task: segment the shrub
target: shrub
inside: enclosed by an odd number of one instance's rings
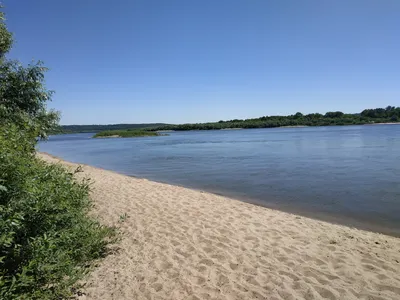
[[[57,299],[70,297],[78,280],[88,271],[92,261],[106,254],[107,244],[115,240],[115,230],[101,225],[87,215],[91,205],[89,197],[89,179],[79,183],[74,177],[73,173],[58,165],[49,165],[35,157],[35,148],[37,137],[45,138],[48,132],[56,126],[59,117],[57,112],[47,110],[46,103],[51,100],[52,92],[47,90],[44,85],[44,73],[46,69],[39,63],[24,67],[16,61],[5,60],[4,54],[11,48],[12,38],[5,25],[3,15],[0,11],[0,299]]]
[[[33,153],[27,152],[25,148],[29,142],[24,139],[24,135],[12,127],[7,129],[1,128],[0,133],[0,282],[0,299],[52,299],[69,296],[72,291],[71,287],[89,270],[88,266],[92,260],[102,257],[106,252],[106,244],[115,239],[115,230],[101,225],[96,221],[88,217],[87,213],[91,206],[91,202],[88,196],[90,180],[79,182],[74,178],[74,174],[59,165],[50,165],[36,158]]]

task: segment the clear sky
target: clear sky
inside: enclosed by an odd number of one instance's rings
[[[92,124],[162,122],[173,123],[196,122],[255,117],[266,115],[319,112],[338,110],[346,112],[358,112],[365,108],[384,107],[388,105],[400,106],[400,0],[394,0],[176,0],[117,0],[113,1],[95,0],[3,0],[9,29],[14,32],[16,42],[9,56],[25,62],[40,59],[52,70],[47,75],[47,88],[57,91],[50,106],[62,112],[61,124]]]

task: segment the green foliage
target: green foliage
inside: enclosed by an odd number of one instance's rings
[[[6,26],[4,22],[5,18],[4,19],[4,15],[1,11],[0,14],[0,63],[4,55],[10,50],[12,43],[12,34],[8,31]],[[0,7],[1,9],[1,4]]]
[[[119,124],[97,125],[64,125],[60,126],[52,133],[85,133],[83,132],[93,133],[102,131],[115,130],[141,129],[147,129],[159,127],[169,125],[162,123],[150,123],[146,124]]]
[[[107,244],[114,235],[113,229],[102,226],[97,222],[86,215],[91,206],[88,194],[90,181],[78,182],[74,179],[74,174],[58,165],[49,165],[36,158],[33,152],[26,151],[26,143],[31,144],[25,138],[24,134],[18,131],[16,125],[12,128],[1,129],[0,136],[0,176],[1,180],[0,201],[0,299],[54,299],[58,297],[67,297],[71,292],[71,286],[88,271],[86,267],[91,260],[102,257],[105,253]]]
[[[47,111],[46,103],[51,100],[51,96],[53,92],[46,90],[44,83],[44,73],[47,69],[43,67],[41,62],[25,67],[15,61],[7,61],[0,65],[0,125],[6,126],[9,122],[18,125],[20,129],[27,132],[32,136],[38,136],[44,139],[48,131],[55,127],[59,119],[59,114],[54,111]]]
[[[88,194],[90,181],[77,182],[74,178],[74,174],[60,166],[47,164],[35,157],[37,137],[45,138],[48,132],[54,128],[58,120],[58,113],[52,111],[48,112],[46,105],[51,99],[51,92],[44,87],[44,75],[45,69],[40,62],[26,67],[14,61],[7,61],[3,55],[11,46],[11,37],[3,22],[3,15],[0,14],[0,228],[0,299],[59,299],[69,297],[73,292],[72,287],[89,270],[90,262],[105,255],[107,244],[115,239],[115,229],[102,226],[87,215],[91,205]]]
[[[125,214],[120,215],[120,219],[119,222],[121,223],[126,221],[129,217],[127,214],[128,213],[123,213]]]
[[[0,126],[5,127],[9,126],[13,124],[32,138],[37,137],[45,138],[47,133],[55,127],[59,119],[59,114],[54,111],[48,111],[46,104],[51,98],[53,92],[46,89],[44,83],[44,74],[47,69],[43,65],[40,61],[37,63],[32,64],[27,67],[22,66],[18,61],[10,61],[5,59],[4,54],[8,52],[12,45],[12,34],[8,31],[4,22],[4,14],[0,11]]]
[[[316,113],[305,115],[299,112],[294,115],[284,116],[268,116],[252,119],[241,120],[237,119],[226,121],[220,121],[213,123],[184,124],[178,125],[168,125],[150,129],[154,131],[167,130],[185,131],[188,130],[209,130],[233,128],[269,128],[291,126],[322,126],[345,125],[357,125],[392,122],[399,122],[400,118],[400,107],[395,107],[389,106],[385,109],[381,108],[373,109],[368,109],[359,114],[345,114],[339,111],[333,112],[328,112],[324,115]]]
[[[115,130],[103,131],[98,133],[93,136],[94,138],[111,137],[122,137],[124,138],[135,137],[159,136],[163,135],[165,134],[160,134],[156,132],[152,131],[140,130],[131,130],[127,129],[129,130]]]

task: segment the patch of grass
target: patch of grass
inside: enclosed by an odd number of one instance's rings
[[[125,213],[121,215],[120,216],[119,222],[122,223],[126,221],[129,217],[127,214],[128,213]]]
[[[133,129],[129,129],[127,130],[113,130],[103,131],[98,133],[93,136],[94,138],[115,137],[121,137],[125,138],[134,137],[138,137],[157,136],[161,136],[166,134],[161,134],[157,132],[153,131],[139,130]]]

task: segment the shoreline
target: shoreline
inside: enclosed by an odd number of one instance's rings
[[[157,183],[188,189],[199,192],[226,198],[228,200],[241,202],[259,207],[293,215],[327,223],[334,225],[343,226],[349,228],[390,236],[396,238],[400,238],[400,229],[393,229],[390,227],[377,224],[372,224],[366,220],[364,221],[356,220],[349,216],[338,216],[325,212],[315,211],[310,211],[306,209],[287,205],[283,207],[280,204],[264,202],[261,200],[237,196],[221,191],[213,191],[172,183],[166,180],[156,180],[134,175],[128,175],[111,170],[103,169],[105,170],[137,179],[146,180]]]
[[[385,123],[375,123],[363,124],[366,125],[400,125],[400,122],[389,122]]]
[[[229,198],[182,187],[140,179],[81,164],[83,172],[75,174],[78,179],[88,177],[93,179],[91,197],[94,202],[93,213],[102,223],[120,228],[122,238],[115,251],[100,262],[97,268],[85,279],[82,299],[152,299],[159,300],[166,299],[189,300],[210,299],[232,300],[250,299],[400,299],[400,239],[385,235],[329,223],[255,205]],[[39,152],[38,157],[49,163],[59,163],[74,170],[79,164],[67,162]]]
[[[356,220],[350,216],[336,215],[330,213],[318,211],[317,210],[311,211],[304,208],[289,205],[283,206],[276,203],[267,202],[247,197],[239,196],[227,193],[228,192],[206,190],[199,188],[182,185],[170,182],[167,180],[156,180],[134,175],[125,174],[109,169],[104,169],[78,162],[69,162],[60,157],[51,154],[46,152],[37,152],[37,153],[46,155],[63,162],[71,163],[94,168],[111,172],[124,176],[130,177],[141,180],[146,180],[151,182],[169,185],[188,189],[202,193],[206,193],[217,196],[223,197],[233,201],[238,201],[260,207],[294,215],[328,223],[335,225],[343,226],[360,230],[391,236],[396,238],[400,238],[400,229],[393,229],[388,225],[373,224],[367,220]]]
[[[177,132],[194,131],[210,131],[214,130],[218,131],[229,130],[240,130],[263,129],[267,129],[288,128],[292,128],[294,129],[299,128],[328,127],[332,127],[355,126],[363,126],[386,125],[400,125],[400,121],[398,122],[375,123],[352,124],[340,125],[335,124],[333,125],[319,125],[315,126],[305,125],[295,125],[291,126],[291,125],[286,126],[268,127],[242,128],[238,128],[206,129],[202,129],[180,130],[156,130],[156,132],[165,133]],[[96,134],[98,132],[62,132],[58,133],[54,133],[51,135],[79,134],[80,133],[92,133]]]

